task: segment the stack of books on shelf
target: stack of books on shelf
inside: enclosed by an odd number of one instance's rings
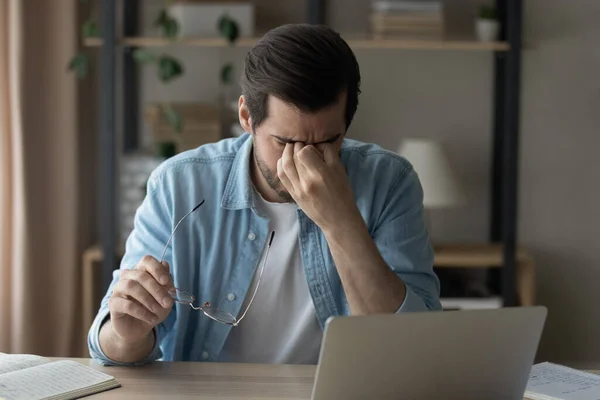
[[[443,7],[442,0],[374,0],[372,3],[372,11],[370,20],[371,24],[372,33],[375,39],[442,39],[444,35],[444,28]]]
[[[154,169],[156,169],[164,159],[153,154],[141,151],[124,154],[121,158],[120,166],[119,170],[120,174],[119,200],[119,227],[121,244],[124,244],[134,228],[134,221],[136,212],[142,203],[146,195],[146,189],[147,181]]]
[[[219,141],[223,136],[219,107],[211,103],[172,103],[168,105],[182,117],[183,130],[179,133],[169,124],[164,112],[164,104],[150,104],[146,109],[145,115],[146,121],[151,128],[153,141],[157,147],[164,143],[174,144],[174,153],[179,153],[186,150],[193,149],[202,145]]]

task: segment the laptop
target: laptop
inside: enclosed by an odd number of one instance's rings
[[[380,315],[339,317],[330,318],[326,324],[312,396],[312,400],[391,399],[429,400],[437,398],[452,399],[522,400],[546,319],[547,309],[541,306],[485,310],[449,311]]]

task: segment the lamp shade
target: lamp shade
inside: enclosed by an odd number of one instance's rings
[[[423,203],[425,208],[441,208],[457,206],[463,204],[466,198],[460,182],[451,165],[446,153],[444,145],[440,142],[432,139],[413,138],[403,140],[398,150],[399,154],[407,159],[413,166],[419,177],[424,193],[424,198]]]

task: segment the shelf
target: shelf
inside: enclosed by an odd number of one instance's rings
[[[500,244],[494,244],[482,243],[480,244],[454,244],[434,245],[434,250],[435,258],[434,265],[437,267],[452,267],[475,268],[501,268],[504,264],[504,259],[503,246]],[[529,264],[533,263],[533,258],[525,248],[518,248],[515,255],[517,262],[524,264]]]
[[[510,47],[507,42],[480,42],[475,40],[463,39],[444,39],[440,40],[418,39],[372,39],[362,38],[360,39],[347,39],[348,44],[354,49],[386,49],[441,50],[470,51],[508,51]],[[172,41],[158,37],[127,37],[122,39],[120,44],[124,46],[135,47],[162,47],[175,45],[180,46],[207,47],[225,47],[229,45],[223,38],[181,38],[175,41]],[[256,43],[259,38],[239,38],[234,46],[239,47],[251,47]],[[84,40],[85,47],[101,47],[103,42],[101,38],[88,38]]]

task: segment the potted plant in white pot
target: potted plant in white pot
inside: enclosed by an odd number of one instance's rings
[[[478,17],[475,26],[477,38],[479,41],[486,42],[490,42],[498,40],[499,30],[499,23],[497,16],[496,9],[492,6],[486,5],[482,5],[479,9]]]

